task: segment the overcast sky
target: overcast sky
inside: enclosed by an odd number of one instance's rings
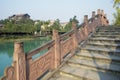
[[[98,9],[102,9],[106,12],[108,19],[109,17],[110,22],[112,22],[113,18],[113,14],[115,11],[113,8],[113,0],[0,0],[0,19],[5,19],[14,14],[21,14],[28,13],[31,17],[31,19],[36,20],[36,19],[43,20],[53,20],[59,18],[61,22],[66,22],[75,15],[77,16],[77,18],[80,22],[81,23],[83,19],[83,16],[86,14],[90,16],[88,17],[91,17],[91,13],[92,11],[96,11]]]

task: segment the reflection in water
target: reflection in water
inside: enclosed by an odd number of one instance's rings
[[[13,56],[14,46],[14,42],[0,42],[0,77],[3,76],[4,71],[6,67],[11,66],[11,64],[13,60]],[[49,38],[38,38],[34,40],[24,41],[24,51],[27,52],[28,52],[33,49],[43,44],[44,43],[45,43],[51,39]]]

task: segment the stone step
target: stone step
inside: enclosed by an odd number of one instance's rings
[[[78,79],[75,78],[71,76],[68,75],[64,75],[62,73],[58,72],[54,74],[51,78],[47,80],[78,80]],[[80,80],[80,79],[79,80]],[[81,79],[82,80],[82,79]]]
[[[104,28],[106,27],[102,27],[98,29],[101,30],[120,30],[120,27],[110,27]]]
[[[105,37],[101,38],[90,38],[90,40],[102,40],[115,41],[120,41],[120,38],[108,38]]]
[[[120,30],[120,29],[98,29],[98,33],[100,31],[111,32],[115,32],[115,31],[119,32]]]
[[[97,30],[102,31],[113,31],[117,30],[118,32],[120,29],[120,28],[100,28]]]
[[[110,46],[119,47],[120,45],[120,44],[116,44],[106,43],[97,43],[91,42],[87,42],[87,44],[91,45],[95,45],[106,46]]]
[[[120,33],[120,30],[98,30],[97,33]]]
[[[105,44],[103,43],[107,44],[111,43],[112,44],[120,44],[120,40],[119,39],[109,38],[91,38],[87,41],[97,43],[101,43]]]
[[[90,39],[91,39],[95,40],[93,39],[99,40],[107,40],[110,41],[108,40],[115,41],[120,41],[120,38],[110,38],[102,37],[104,38],[94,37],[96,38],[91,37]]]
[[[108,54],[100,53],[99,52],[100,50],[95,50],[97,51],[95,52],[99,51],[98,52],[98,53],[96,53],[91,51],[90,50],[90,49],[86,50],[88,49],[81,49],[79,53],[77,54],[76,55],[80,57],[87,58],[97,59],[102,61],[106,61],[111,62],[109,61],[116,63],[120,63],[120,56],[112,55],[111,56],[108,52]],[[91,50],[92,50],[93,49],[91,49]],[[115,52],[115,54],[116,54],[116,53]]]
[[[82,68],[92,70],[106,72],[114,73],[120,76],[120,66],[119,68],[120,64],[110,63],[112,62],[106,63],[104,63],[94,59],[90,60],[82,59],[78,57],[73,56],[75,57],[72,58],[68,61],[68,65],[74,66],[78,67],[77,66]]]
[[[98,54],[99,52],[99,54],[108,55],[120,56],[120,50],[112,51],[113,50],[104,49],[100,49],[88,48],[81,48],[80,51],[82,53],[94,53]]]
[[[90,70],[76,67],[68,66],[70,65],[66,65],[64,66],[60,69],[60,73],[64,74],[62,75],[67,75],[72,76],[78,79],[89,80],[120,80],[120,76],[116,75],[110,73],[97,71],[98,72]]]
[[[100,43],[102,44],[98,43],[90,43],[88,42],[85,46],[84,44],[84,48],[88,48],[97,49],[101,49],[105,50],[104,49],[112,51],[111,50],[113,51],[120,50],[120,44],[106,44]]]
[[[120,41],[119,40],[115,41],[109,40],[99,40],[93,39],[95,40],[91,39],[88,41],[91,43],[95,42],[93,43],[98,43],[107,44],[111,44],[109,43],[114,44],[120,44]]]
[[[120,30],[120,27],[100,27],[99,30]]]
[[[114,33],[109,33],[111,32],[108,33],[104,32],[100,32],[95,34],[104,35],[120,35],[120,33],[116,33],[118,32]]]
[[[104,31],[108,32],[107,31],[109,32],[112,31],[110,32],[114,31],[112,32],[116,31],[120,31],[120,29],[98,29],[98,31]]]
[[[99,38],[97,37],[101,38],[105,38],[103,37],[110,38],[120,38],[120,35],[102,35],[96,34],[91,37],[95,38],[93,37]]]
[[[98,32],[120,32],[120,30],[98,30]]]

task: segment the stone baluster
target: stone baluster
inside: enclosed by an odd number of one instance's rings
[[[102,14],[101,20],[103,26],[105,23],[104,12],[105,11],[101,10],[101,16]]]
[[[95,11],[93,11],[92,14],[92,19],[93,17],[92,22],[94,22],[95,18]]]
[[[101,10],[99,8],[97,11],[98,16],[99,15],[101,14]]]
[[[60,43],[60,38],[57,30],[53,30],[53,40],[55,40],[55,45],[54,54],[54,58],[53,56],[54,60],[53,59],[54,63],[52,64],[54,64],[54,68],[56,68],[60,65],[61,61],[61,56]]]
[[[88,25],[88,15],[85,15],[84,17],[84,21],[85,25]]]
[[[84,29],[85,37],[87,37],[89,33],[88,28],[89,27],[88,24],[88,15],[85,15],[84,18],[84,24],[85,22]]]
[[[78,43],[77,34],[78,36],[77,29],[77,25],[75,21],[73,21],[72,24],[72,29],[74,30],[74,34],[72,35],[74,46],[74,52],[78,47]]]
[[[26,80],[26,59],[25,54],[23,48],[23,42],[16,42],[14,45],[14,55],[13,53],[14,62],[16,62],[15,68],[16,70],[16,79],[19,80]]]
[[[98,18],[98,26],[101,26],[102,25],[101,14],[101,10],[99,9],[97,10]]]

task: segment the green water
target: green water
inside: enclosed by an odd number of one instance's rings
[[[14,46],[14,42],[0,42],[0,77],[2,77],[4,73],[5,68],[9,66],[11,66],[11,64],[13,60],[13,56]],[[28,52],[33,49],[42,45],[43,44],[44,44],[49,41],[50,41],[50,38],[44,37],[45,38],[41,37],[43,38],[38,38],[34,40],[30,40],[24,41],[24,51],[27,52]]]

